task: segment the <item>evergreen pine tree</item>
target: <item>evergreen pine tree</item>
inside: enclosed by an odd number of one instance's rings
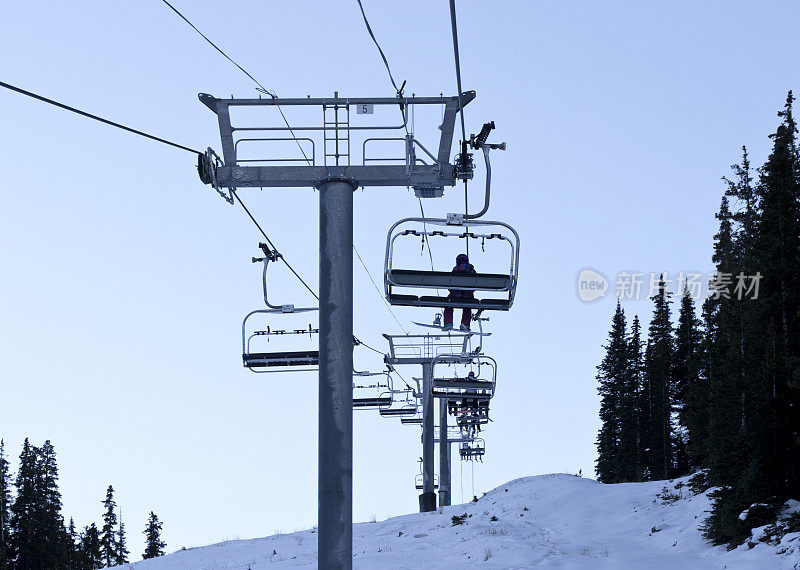
[[[81,547],[80,538],[77,533],[74,521],[71,516],[67,529],[67,540],[68,538],[67,546],[69,553],[69,562],[67,566],[69,568],[81,568],[81,560],[80,551]]]
[[[102,503],[105,510],[103,516],[104,523],[101,531],[100,542],[102,551],[106,566],[110,566],[115,563],[117,556],[118,549],[117,538],[117,526],[116,503],[113,497],[113,485],[108,485],[105,499]]]
[[[597,479],[605,483],[616,483],[623,480],[619,469],[620,451],[620,414],[621,396],[628,371],[628,349],[626,341],[626,323],[623,309],[618,301],[606,347],[606,356],[597,368],[598,392],[601,397],[600,418],[602,423],[597,440],[598,458],[596,462]]]
[[[38,544],[38,530],[35,525],[35,518],[37,503],[37,464],[35,450],[26,437],[19,458],[20,462],[15,481],[16,491],[16,498],[11,507],[10,525],[11,529],[11,558],[14,562],[13,568],[37,568],[39,559]]]
[[[99,533],[96,526],[93,522],[90,526],[86,527],[80,538],[80,546],[79,553],[80,561],[79,570],[96,570],[104,567],[103,562],[103,557]]]
[[[749,393],[746,372],[742,365],[742,336],[744,332],[736,299],[728,292],[718,292],[710,295],[704,304],[703,310],[706,333],[703,360],[704,373],[709,383],[708,404],[709,418],[708,427],[709,431],[708,442],[704,450],[709,471],[709,481],[719,489],[714,494],[714,508],[703,526],[704,534],[717,544],[740,540],[746,536],[745,525],[737,517],[749,505],[746,498],[750,490],[738,487],[743,473],[753,473],[752,439],[747,436],[752,424],[749,408],[752,402]],[[729,182],[729,190],[723,198],[717,218],[721,224],[715,238],[713,260],[716,265],[716,279],[711,283],[724,281],[723,277],[736,275],[740,272],[741,260],[738,249],[743,239],[734,224],[734,217],[729,206],[728,195],[734,195]]]
[[[128,562],[128,554],[130,553],[126,545],[126,537],[125,526],[122,518],[122,514],[120,514],[119,529],[117,535],[117,547],[115,559],[115,564],[120,565]]]
[[[760,395],[765,401],[760,419],[763,423],[763,476],[767,479],[768,493],[785,499],[800,490],[800,399],[800,291],[796,283],[800,270],[800,157],[797,144],[797,126],[793,117],[793,93],[789,91],[784,110],[777,114],[783,119],[776,132],[772,135],[773,149],[761,170],[757,191],[761,206],[758,233],[757,255],[763,280],[758,303],[761,309],[761,322],[766,325],[767,353]]]
[[[672,371],[672,383],[674,398],[674,406],[678,414],[679,428],[676,436],[675,459],[677,476],[687,474],[691,466],[700,466],[696,458],[689,456],[693,438],[705,437],[699,426],[701,419],[697,416],[705,411],[698,408],[693,399],[694,394],[701,393],[702,389],[697,385],[701,382],[700,373],[700,355],[701,343],[700,322],[696,315],[694,303],[687,287],[682,295],[677,328],[675,332],[675,342],[674,365]]]
[[[654,304],[654,313],[648,331],[648,339],[645,355],[645,380],[644,391],[648,409],[649,454],[648,454],[650,475],[654,479],[668,479],[673,471],[673,457],[674,435],[672,416],[673,409],[671,383],[674,349],[670,311],[670,294],[667,289],[662,275],[656,294],[651,299]]]
[[[619,384],[619,398],[617,414],[619,426],[619,441],[617,461],[617,473],[619,482],[641,481],[639,418],[640,391],[639,386],[639,373],[636,352],[636,344],[640,342],[640,325],[637,316],[633,322],[631,337],[625,336],[622,343],[624,362],[623,372]]]
[[[774,506],[800,492],[800,453],[799,426],[800,392],[798,365],[800,358],[800,294],[795,284],[800,268],[800,162],[796,140],[797,130],[792,114],[793,97],[790,91],[781,117],[783,122],[772,136],[773,149],[760,174],[758,184],[753,188],[749,174],[749,161],[745,152],[741,165],[734,166],[735,180],[729,180],[726,194],[737,199],[738,210],[724,214],[735,223],[722,224],[715,245],[715,262],[718,268],[727,266],[733,275],[762,275],[758,299],[733,297],[719,299],[704,311],[709,317],[710,350],[707,359],[711,388],[709,462],[711,483],[721,488],[715,493],[713,509],[704,526],[706,536],[716,543],[739,543],[747,537],[751,528],[766,523],[752,516],[742,521],[738,514],[754,503],[766,503]]]
[[[9,463],[5,456],[4,441],[0,439],[0,570],[5,570],[11,567],[10,557],[11,553],[10,545],[11,489],[11,478],[9,470]]]
[[[628,355],[629,359],[628,372],[628,386],[626,391],[630,398],[626,407],[629,417],[624,421],[633,423],[634,441],[634,449],[633,480],[639,482],[646,479],[645,456],[644,449],[646,448],[643,430],[644,415],[643,398],[643,356],[641,336],[641,327],[638,315],[634,315],[630,337],[628,343]]]
[[[62,558],[66,541],[66,531],[61,511],[62,505],[61,496],[58,486],[58,471],[55,450],[49,439],[39,448],[35,448],[36,456],[36,483],[37,491],[36,508],[34,516],[36,520],[37,546],[41,568],[56,568],[63,567],[66,562]]]
[[[146,527],[143,533],[146,537],[146,547],[142,557],[146,559],[164,556],[166,543],[161,540],[161,532],[163,523],[159,521],[158,517],[151,510]]]
[[[733,484],[735,469],[740,460],[742,447],[741,437],[746,424],[745,417],[741,414],[740,395],[734,376],[738,376],[738,369],[732,373],[729,358],[738,353],[734,323],[734,312],[730,295],[713,293],[704,302],[704,315],[706,334],[706,351],[704,355],[704,374],[709,382],[709,441],[706,449],[711,481],[716,486],[725,487]],[[734,231],[728,197],[723,195],[719,212],[716,216],[720,224],[715,239],[712,259],[716,266],[716,276],[733,275],[739,266],[734,251]]]

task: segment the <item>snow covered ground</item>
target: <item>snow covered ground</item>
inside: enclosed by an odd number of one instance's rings
[[[464,567],[507,568],[553,567],[558,568],[706,569],[711,568],[800,569],[800,532],[785,536],[780,546],[761,543],[750,549],[746,545],[731,551],[706,545],[697,528],[711,504],[706,494],[693,496],[685,484],[686,480],[608,485],[566,474],[553,474],[516,479],[491,491],[474,503],[443,508],[443,512],[405,515],[374,523],[361,523],[354,526],[354,567],[359,568],[460,568]],[[209,569],[254,569],[316,566],[316,531],[309,530],[257,539],[229,541],[205,547],[182,550],[161,558],[126,565],[134,570]],[[463,524],[453,526],[453,515],[465,515]]]

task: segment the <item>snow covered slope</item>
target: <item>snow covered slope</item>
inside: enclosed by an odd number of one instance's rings
[[[554,567],[559,568],[705,569],[712,568],[800,569],[800,533],[785,536],[781,547],[759,544],[750,550],[746,545],[732,551],[709,547],[697,529],[711,503],[705,494],[693,496],[683,484],[687,480],[607,485],[563,473],[517,479],[488,493],[477,502],[445,508],[442,513],[413,514],[354,526],[354,567],[359,568],[460,568],[465,567],[504,568]],[[316,533],[312,530],[257,539],[230,541],[204,547],[179,551],[165,557],[126,565],[136,570],[207,569],[256,569],[316,566]],[[461,525],[453,525],[453,516],[466,515]]]

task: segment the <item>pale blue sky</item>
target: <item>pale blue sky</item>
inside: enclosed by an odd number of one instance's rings
[[[169,549],[312,526],[316,518],[316,382],[313,374],[256,376],[240,367],[240,319],[260,304],[260,270],[248,262],[260,237],[241,210],[228,206],[197,179],[192,156],[2,90],[0,246],[0,432],[14,460],[26,435],[37,444],[50,437],[58,452],[65,514],[81,526],[99,520],[105,487],[112,482],[123,510],[134,556],[140,555],[146,513],[152,509],[162,518]],[[512,223],[523,237],[520,284],[513,311],[493,315],[485,351],[499,361],[498,390],[486,438],[486,462],[475,467],[476,493],[518,476],[558,471],[593,473],[598,404],[594,377],[613,310],[612,298],[585,305],[576,298],[575,277],[587,265],[612,276],[621,271],[708,271],[722,177],[747,143],[755,165],[763,163],[787,90],[798,87],[797,1],[758,2],[458,2],[463,84],[478,94],[465,113],[469,132],[494,119],[494,140],[507,140],[509,151],[493,155],[493,201],[487,217]],[[196,148],[220,147],[215,116],[196,99],[197,92],[254,97],[250,81],[212,49],[160,2],[31,2],[2,4],[1,80]],[[283,96],[390,96],[394,93],[354,2],[176,2],[176,6],[263,83]],[[427,95],[456,93],[447,2],[363,2],[398,80],[407,80],[406,92]],[[413,480],[420,450],[418,429],[359,412],[355,422],[355,519],[415,511],[417,503]],[[241,194],[299,272],[316,285],[317,197],[311,190],[251,190]],[[418,214],[418,202],[403,188],[360,190],[356,195],[356,244],[374,276],[382,273],[385,232],[398,217]],[[356,334],[371,345],[382,346],[380,332],[398,330],[358,264],[356,274]],[[460,189],[426,205],[426,213],[439,216],[461,205]],[[276,278],[276,296],[307,302],[289,278]],[[431,311],[397,308],[401,320],[430,320]],[[649,320],[649,302],[626,302],[626,310]],[[378,367],[381,359],[357,350],[357,366]],[[465,497],[471,491],[470,464],[465,465]],[[456,462],[453,500],[461,499]]]

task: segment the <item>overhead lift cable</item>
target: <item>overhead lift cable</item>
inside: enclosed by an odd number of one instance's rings
[[[402,324],[397,317],[386,300],[385,297],[378,287],[373,278],[366,265],[354,245],[353,248],[359,261],[367,274],[368,277],[376,291],[382,300],[382,301],[394,319],[400,327],[406,334],[410,334],[406,328]]]
[[[403,98],[403,90],[406,82],[404,81],[400,88],[398,88],[393,76],[387,59],[372,30],[364,10],[364,8],[361,0],[356,0],[360,8],[364,22],[366,26],[367,30],[379,52],[386,68],[391,82],[397,94],[398,98]]]
[[[242,207],[259,230],[276,254],[297,278],[315,298],[319,301],[319,297],[289,263],[282,254],[280,254],[275,246],[258,222],[234,190],[231,190],[232,194]]]
[[[192,28],[216,50],[240,70],[258,86],[257,90],[269,96],[273,99],[278,98],[277,94],[273,91],[267,89],[251,74],[229,56],[203,33],[185,16],[167,0],[161,0]],[[285,123],[307,163],[311,166],[311,160],[308,158],[294,132],[289,124],[287,119],[280,105],[276,105]]]
[[[260,87],[263,92],[273,97],[277,96],[265,88],[260,82],[229,56],[211,40],[204,34],[189,20],[167,0],[162,0],[164,4],[165,4],[171,9],[213,47],[222,55],[232,63]]]
[[[0,81],[0,86],[38,100],[69,111],[112,126],[164,144],[190,152],[197,155],[203,155],[200,151],[170,141],[118,123],[61,103],[26,90],[4,82]]]
[[[461,82],[460,61],[458,45],[457,24],[456,17],[455,0],[450,0],[450,7],[452,34],[454,50],[455,65],[459,103],[459,109],[461,124],[462,136],[462,140],[466,142],[465,122],[463,108],[461,104],[461,95],[462,91]]]
[[[161,0],[165,4],[193,29],[216,50],[240,70],[258,86],[258,90],[274,99],[278,98],[276,93],[264,87],[259,81],[204,34],[185,16],[167,0]],[[290,270],[314,297],[319,300],[318,296],[304,280],[278,251],[263,229],[235,191],[231,190],[232,194],[242,207],[267,241]],[[280,105],[276,105],[285,123],[302,154],[306,162],[311,165],[311,161],[306,154],[290,125]],[[385,354],[364,343],[354,336],[355,346],[362,345],[379,354]],[[398,93],[398,97],[402,97],[402,87],[398,90],[384,56],[384,61],[393,84]],[[367,270],[368,277],[372,280],[371,276]],[[361,258],[354,246],[357,256]],[[393,317],[397,320],[396,316],[392,313]]]
[[[466,161],[466,146],[467,142],[465,126],[464,110],[461,101],[462,86],[461,82],[460,61],[458,43],[457,24],[455,0],[449,0],[450,8],[452,35],[454,51],[454,55],[458,97],[459,101],[459,111],[462,134],[462,159]],[[464,178],[465,215],[469,214],[468,197],[468,181]],[[466,248],[466,252],[469,256],[469,244],[467,239]]]
[[[404,81],[399,90],[394,79],[387,59],[383,51],[372,30],[367,17],[361,0],[356,0],[360,8],[365,25],[369,34],[378,50],[386,68],[392,85],[396,90],[398,98],[402,98],[403,94],[402,92],[406,82]],[[423,237],[423,247],[427,243],[431,267],[431,271],[435,271],[430,242],[426,234]],[[384,302],[392,315],[406,334],[411,334],[402,326],[384,297]],[[422,199],[418,197],[421,214],[424,219]],[[362,264],[373,284],[378,289],[362,260]],[[361,261],[361,259],[356,249],[356,253]],[[407,122],[406,125],[406,132],[408,133]],[[413,125],[412,132],[413,134]]]
[[[402,98],[403,94],[402,92],[406,82],[404,81],[399,90],[394,79],[387,59],[370,25],[361,0],[357,0],[367,30],[374,43],[377,48],[386,68],[392,85],[396,91],[398,98]],[[423,245],[427,242],[432,272],[434,269],[433,261],[432,257],[429,240],[427,240],[427,236],[423,236]],[[418,198],[421,212],[423,210],[421,198]],[[406,127],[406,131],[408,131],[407,126]],[[422,215],[424,218],[424,211]]]

